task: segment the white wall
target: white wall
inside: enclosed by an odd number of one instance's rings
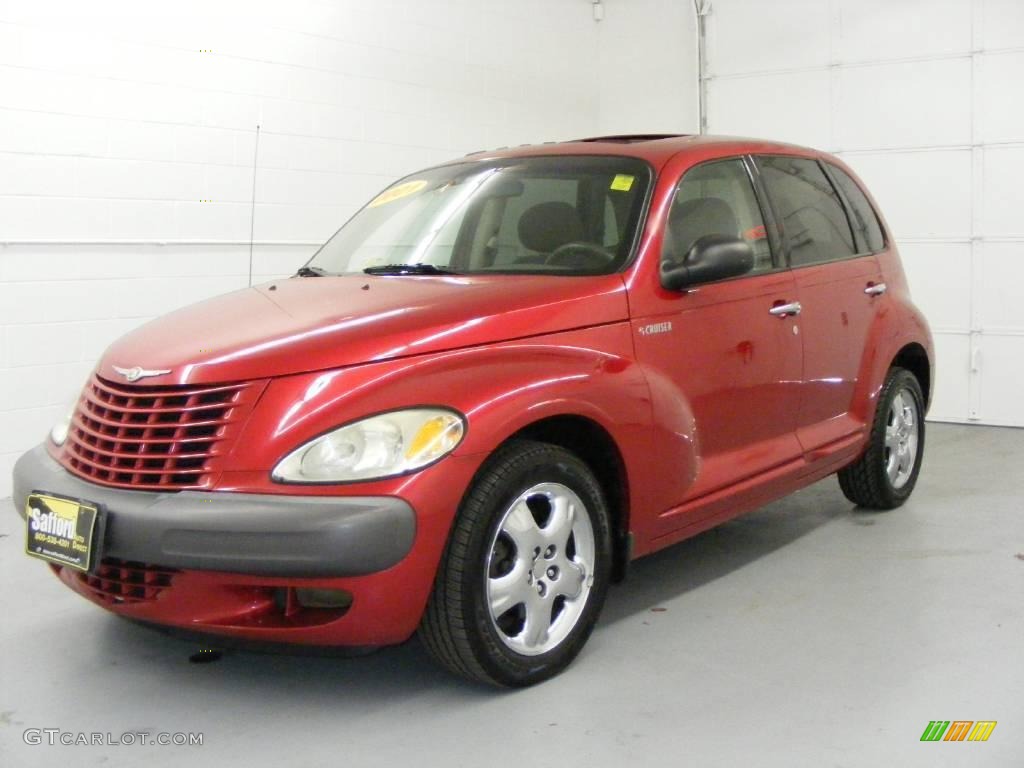
[[[783,139],[838,152],[861,175],[880,202],[901,250],[915,299],[928,316],[936,337],[938,376],[932,418],[1024,426],[1024,399],[1019,394],[1024,368],[1024,202],[1019,181],[1024,175],[1024,2],[1017,0],[818,0],[713,0],[708,22],[709,131]]]
[[[602,135],[629,133],[696,133],[699,129],[695,15],[692,0],[605,0],[605,20],[600,24],[599,66],[588,75],[597,81],[600,89],[598,133]]]
[[[253,281],[290,273],[359,205],[398,175],[478,149],[607,133],[693,130],[697,123],[693,19],[688,3],[675,0],[607,0],[605,21],[594,22],[590,0],[293,0],[288,3],[198,0],[162,4],[132,0],[0,0],[0,498],[10,493],[10,469],[19,454],[41,440],[108,342],[156,314],[248,284],[250,224],[254,234]],[[261,126],[256,167],[256,206],[250,219],[257,123]]]
[[[585,0],[449,0],[442,2],[365,0],[271,3],[213,0],[166,3],[107,0],[0,0],[0,498],[10,493],[10,469],[17,454],[40,441],[108,341],[146,319],[193,300],[246,285],[256,125],[261,124],[256,190],[254,279],[289,273],[361,203],[396,176],[476,149],[593,134],[598,125],[598,79],[584,62],[595,62],[599,29]]]

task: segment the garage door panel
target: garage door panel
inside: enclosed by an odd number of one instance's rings
[[[986,332],[1012,331],[1024,334],[1024,246],[1019,243],[985,243],[978,253],[978,274],[975,300],[977,305],[975,310],[981,327]]]
[[[964,287],[970,284],[971,274],[970,246],[965,243],[907,243],[898,245],[914,302],[924,313],[934,331],[947,330],[970,331],[970,303],[965,301]]]
[[[710,73],[729,77],[711,80],[708,104],[709,131],[785,140],[839,152],[875,195],[901,253],[913,297],[931,324],[937,350],[936,389],[931,419],[1024,426],[1024,192],[1024,0],[849,0],[764,2],[760,0],[712,0],[708,52]]]
[[[709,110],[714,116],[714,132],[727,135],[750,135],[826,148],[831,144],[831,135],[829,75],[824,71],[814,71],[711,80],[708,91]],[[790,105],[787,109],[762,109],[764,102],[782,101]]]
[[[971,136],[970,113],[962,107],[970,102],[971,67],[969,58],[964,58],[842,68],[839,72],[839,100],[836,117],[836,141],[841,150],[917,146],[941,146],[969,144]]]
[[[935,333],[934,337],[935,355],[935,385],[932,404],[928,415],[930,419],[941,420],[966,421],[968,416],[969,337],[964,334],[953,334]]]
[[[979,112],[977,120],[980,139],[985,142],[1001,142],[1020,141],[1024,136],[1024,100],[1020,96],[1020,84],[1024,83],[1024,52],[990,54],[979,57],[977,79]],[[1015,88],[1007,88],[1008,83],[1016,84]],[[1024,32],[1020,39],[1024,42]]]
[[[713,75],[819,66],[828,61],[830,41],[828,4],[815,0],[791,0],[785,3],[767,3],[762,0],[733,0],[714,4],[707,20],[707,36],[709,73]],[[766,41],[792,41],[792,44],[767,45]]]
[[[970,51],[971,0],[903,0],[896,2],[889,0],[841,0],[839,7],[840,58],[842,62],[903,58]]]
[[[980,419],[987,423],[1010,426],[1024,426],[1024,395],[1020,384],[1024,379],[1024,336],[995,335],[984,335],[980,340],[981,392],[981,406]]]
[[[1021,192],[1021,180],[1024,176],[1024,147],[989,147],[984,150],[983,175],[984,179],[981,206],[981,216],[982,234],[986,236],[1024,236],[1024,196]]]
[[[981,34],[983,47],[988,50],[999,48],[1020,47],[1024,36],[1024,4],[1019,0],[978,0],[981,4]]]
[[[876,198],[897,240],[904,238],[937,237],[968,238],[971,231],[970,211],[971,155],[969,150],[945,150],[921,152],[857,153],[844,156],[844,160],[858,173]]]

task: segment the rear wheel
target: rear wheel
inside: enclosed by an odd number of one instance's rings
[[[916,483],[923,455],[925,435],[923,395],[917,377],[903,368],[891,368],[880,395],[867,450],[858,461],[838,473],[839,482],[844,495],[859,506],[876,509],[890,509],[900,506],[910,496]]]
[[[608,509],[600,487],[589,468],[572,453],[550,444],[517,441],[499,451],[481,472],[460,508],[419,633],[432,655],[452,671],[475,680],[503,686],[525,686],[544,680],[565,668],[582,649],[598,617],[609,584],[611,541]]]

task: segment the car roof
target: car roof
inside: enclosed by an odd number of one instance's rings
[[[634,157],[647,161],[657,169],[670,158],[682,152],[692,151],[704,155],[730,155],[750,153],[772,153],[819,157],[826,153],[797,145],[754,138],[713,135],[675,134],[617,134],[564,141],[506,147],[469,153],[466,157],[452,162],[549,155],[609,155]]]

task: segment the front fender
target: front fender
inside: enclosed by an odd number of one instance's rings
[[[455,454],[461,456],[488,454],[523,426],[551,416],[573,414],[594,420],[618,440],[634,444],[651,420],[650,395],[643,375],[633,358],[629,327],[623,322],[523,340],[327,371],[282,377],[271,382],[243,430],[227,462],[234,472],[269,472],[280,459],[301,444],[343,424],[380,412],[409,407],[431,405],[453,408],[467,416],[468,432]],[[322,487],[320,492],[351,492],[351,486]]]

